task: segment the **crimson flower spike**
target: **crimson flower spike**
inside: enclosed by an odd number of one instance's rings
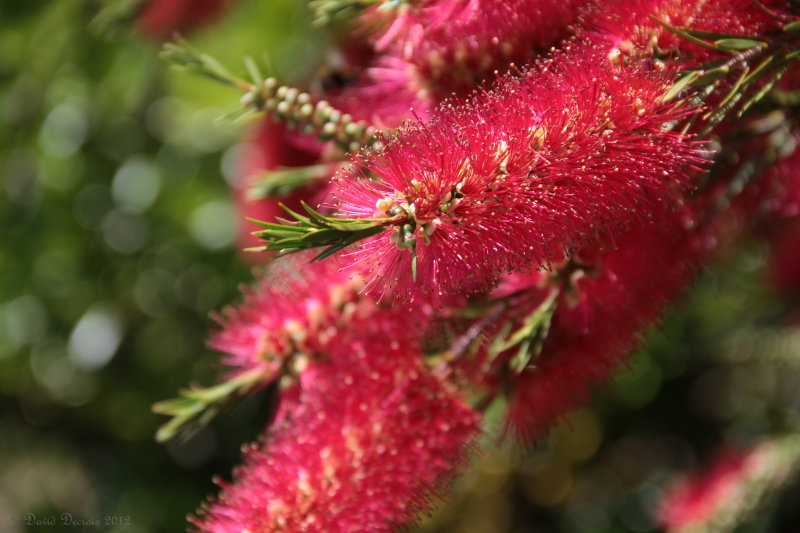
[[[508,0],[501,2],[490,0],[444,0],[422,2],[417,6],[410,4],[404,9],[398,9],[394,21],[377,39],[375,48],[391,57],[405,61],[412,81],[424,90],[439,96],[447,96],[453,91],[460,92],[471,89],[480,83],[496,69],[505,71],[510,63],[526,64],[542,51],[548,49],[569,35],[570,26],[577,18],[580,9],[589,4],[589,0],[565,0],[557,2],[546,0]]]
[[[301,255],[271,264],[255,285],[242,287],[243,301],[211,316],[220,326],[210,337],[208,345],[222,354],[221,363],[229,371],[218,383],[209,387],[192,386],[181,390],[177,398],[162,401],[153,406],[155,412],[172,417],[158,430],[157,439],[163,442],[176,437],[186,439],[220,413],[247,395],[276,382],[283,388],[293,383],[309,364],[325,360],[329,352],[348,345],[356,332],[386,340],[397,346],[412,346],[425,337],[434,319],[434,307],[418,300],[413,306],[381,303],[361,293],[362,279],[341,270],[336,260],[305,265],[309,259]],[[462,305],[454,300],[448,305]]]
[[[651,210],[691,183],[690,173],[703,165],[701,146],[668,126],[696,111],[682,101],[665,101],[673,76],[640,64],[624,65],[609,63],[603,50],[587,46],[556,53],[550,61],[517,77],[505,76],[493,91],[479,93],[463,106],[443,106],[427,124],[419,121],[406,125],[379,150],[358,155],[350,169],[337,175],[333,194],[337,218],[316,218],[317,226],[302,221],[280,229],[268,227],[259,236],[268,242],[267,248],[290,251],[332,243],[317,237],[316,232],[341,244],[360,241],[349,257],[363,271],[367,290],[392,291],[413,298],[420,293],[464,293],[489,288],[503,272],[545,265],[564,256],[565,251],[587,242],[608,238],[647,219]]]
[[[657,507],[657,518],[662,529],[670,533],[708,531],[731,531],[758,514],[763,514],[767,503],[783,487],[794,482],[800,473],[800,438],[796,433],[774,436],[746,451],[726,446],[721,447],[705,469],[680,477],[667,487]]]
[[[299,378],[298,385],[283,396],[275,424],[264,434],[259,444],[245,449],[244,464],[235,470],[233,483],[219,482],[223,491],[200,511],[200,517],[190,518],[198,530],[211,533],[332,532],[372,532],[389,533],[414,521],[420,512],[430,511],[433,493],[443,488],[464,463],[479,430],[479,415],[423,368],[421,353],[409,344],[389,343],[374,331],[363,334],[346,335],[330,346],[325,361],[310,364]]]
[[[524,440],[532,440],[541,435],[564,414],[589,400],[592,389],[606,384],[620,364],[637,345],[639,333],[655,322],[669,303],[683,291],[696,274],[697,268],[709,256],[715,241],[713,231],[695,231],[697,215],[689,208],[674,210],[663,208],[654,214],[653,222],[620,237],[615,248],[603,252],[596,249],[580,250],[575,254],[581,265],[570,278],[573,290],[561,292],[549,331],[534,365],[529,365],[513,380],[507,415],[507,427]]]
[[[708,61],[729,56],[717,43],[724,45],[748,44],[745,40],[773,33],[795,17],[789,16],[784,0],[766,0],[759,6],[759,2],[752,0],[716,0],[712,1],[680,0],[609,0],[582,14],[584,25],[578,33],[579,38],[609,44],[612,53],[655,58],[677,58],[683,66],[698,66]],[[690,30],[682,34],[669,27]],[[731,41],[738,38],[738,44]]]
[[[232,4],[234,0],[150,0],[143,3],[141,10],[137,15],[136,25],[141,32],[155,39],[162,40],[167,40],[176,32],[184,32],[211,22],[224,11],[227,6]]]

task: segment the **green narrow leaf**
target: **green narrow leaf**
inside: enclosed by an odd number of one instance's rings
[[[701,71],[700,76],[696,79],[695,84],[698,86],[705,86],[712,82],[716,81],[722,78],[730,72],[730,68],[726,66],[724,67],[719,67],[715,68],[705,71]]]
[[[781,78],[788,68],[788,66],[781,69],[774,77],[764,84],[764,86],[755,94],[744,103],[736,115],[740,118],[747,110],[766,96],[778,80]]]
[[[417,280],[417,264],[416,243],[411,248],[412,259],[411,263],[412,275],[412,279],[415,283]]]
[[[556,309],[559,291],[553,289],[546,299],[541,302],[529,315],[524,318],[523,323],[514,333],[499,344],[493,343],[493,349],[499,353],[517,346],[518,350],[509,362],[509,366],[514,372],[519,373],[529,366],[534,356],[538,356],[540,354]]]
[[[783,31],[789,33],[800,33],[800,21],[793,21],[783,26]]]
[[[680,28],[685,32],[697,38],[714,41],[725,39],[745,39],[750,38],[745,36],[718,32],[714,32],[700,29],[690,28]]]
[[[777,60],[776,56],[770,55],[756,67],[744,82],[745,85],[749,85],[755,81],[758,81],[762,77],[768,73],[775,64]]]
[[[257,64],[253,58],[249,56],[245,56],[243,62],[244,60],[245,67],[251,79],[254,84],[259,84],[263,83],[264,77],[261,73],[259,68]]]
[[[696,71],[689,71],[681,75],[681,76],[672,86],[663,97],[662,100],[666,102],[670,101],[688,87],[699,77],[699,73]]]
[[[248,199],[254,200],[278,196],[287,196],[293,192],[312,183],[317,182],[330,176],[333,171],[330,165],[321,164],[302,167],[285,167],[263,173],[261,178],[252,185],[248,191]]]
[[[185,40],[181,39],[175,42],[164,44],[160,56],[170,62],[181,71],[198,75],[208,78],[228,86],[238,87],[246,83],[231,74],[223,65],[210,55],[199,52]]]
[[[299,237],[299,240],[304,243],[323,245],[334,239],[336,239],[339,234],[337,230],[324,228],[317,230],[311,231]]]
[[[296,220],[302,223],[313,226],[318,226],[313,223],[311,219],[300,214],[294,211],[284,204],[279,202],[279,206],[290,216]],[[305,209],[308,205],[305,202],[301,202],[301,204]]]
[[[734,104],[740,97],[744,90],[744,85],[745,81],[748,77],[749,72],[749,68],[745,67],[743,71],[732,88],[720,102],[716,109],[718,111],[729,109],[729,106]],[[706,114],[703,118],[707,118],[710,114]]]
[[[152,411],[157,414],[172,415],[178,414],[191,408],[196,402],[190,399],[184,398],[172,398],[174,399],[162,400],[152,405]]]
[[[309,205],[305,201],[301,201],[301,205],[303,208],[311,217],[315,219],[327,221],[327,219],[322,215],[315,210]]]
[[[253,233],[266,242],[266,246],[248,249],[253,251],[275,250],[279,251],[279,257],[304,250],[315,248],[326,248],[311,260],[321,260],[344,248],[361,240],[385,231],[384,225],[391,219],[340,219],[333,217],[325,217],[304,202],[302,202],[303,209],[311,216],[305,216],[295,212],[281,203],[280,205],[295,221],[282,221],[286,225],[261,222],[257,223],[263,229]]]
[[[153,412],[173,417],[157,430],[155,437],[158,442],[164,442],[172,439],[177,436],[184,440],[201,428],[222,411],[251,392],[256,386],[268,378],[261,369],[255,369],[224,382],[208,387],[193,386],[179,391],[179,397],[158,402],[152,406]]]
[[[792,61],[800,57],[800,50],[794,50],[786,55],[784,59],[787,61]]]
[[[757,47],[765,48],[767,47],[767,43],[758,40],[741,38],[728,38],[724,39],[721,39],[714,42],[715,45],[727,51],[739,51]]]
[[[695,44],[702,47],[720,52],[724,52],[725,50],[710,42],[695,37],[683,29],[672,26],[664,22],[652,15],[649,17],[655,22],[674,34]]]

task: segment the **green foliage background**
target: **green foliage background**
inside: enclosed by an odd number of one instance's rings
[[[263,424],[261,399],[246,403],[184,446],[155,444],[152,434],[163,420],[149,411],[151,403],[171,396],[190,381],[211,385],[219,367],[204,342],[212,323],[207,313],[237,299],[237,285],[250,280],[249,270],[239,258],[234,242],[236,222],[226,178],[232,178],[236,152],[230,149],[246,127],[215,119],[236,107],[238,95],[217,85],[175,74],[157,57],[160,46],[123,25],[99,32],[91,23],[101,6],[98,2],[30,0],[0,2],[0,235],[0,531],[81,531],[60,524],[61,512],[85,519],[129,516],[131,525],[117,529],[131,533],[184,530],[186,516],[213,490],[212,473],[229,474],[242,443],[252,439]],[[242,2],[214,26],[193,36],[197,43],[235,66],[245,54],[264,54],[277,74],[290,79],[306,78],[319,62],[314,56],[326,35],[310,32],[310,15],[300,1]],[[59,518],[57,525],[25,526],[24,513]],[[21,525],[11,526],[15,514]]]
[[[211,385],[220,367],[204,343],[212,323],[207,313],[237,299],[237,286],[252,277],[234,247],[236,219],[228,194],[236,156],[234,144],[247,126],[214,119],[236,108],[237,94],[226,88],[173,73],[157,58],[158,46],[123,24],[100,31],[91,23],[102,4],[86,0],[0,1],[0,396],[0,531],[113,531],[139,533],[184,530],[186,516],[213,490],[212,474],[229,476],[242,444],[254,439],[265,422],[268,398],[250,398],[184,445],[157,446],[152,437],[161,420],[149,407],[191,381]],[[707,273],[681,308],[673,312],[592,409],[582,410],[531,451],[502,448],[480,460],[476,469],[456,483],[454,503],[422,526],[427,531],[489,532],[564,531],[656,531],[651,515],[664,481],[675,471],[697,465],[721,442],[753,443],[776,432],[798,431],[798,336],[784,317],[793,303],[770,290],[763,281],[764,247],[751,243],[745,252],[730,253]],[[326,32],[311,29],[311,13],[300,0],[241,0],[214,25],[192,36],[193,43],[230,65],[240,65],[242,56],[254,55],[283,80],[302,84],[321,66],[332,39]],[[743,526],[748,531],[782,531],[800,524],[799,489],[793,485]],[[62,512],[81,520],[101,520],[101,526],[62,525]],[[788,338],[779,353],[758,343]],[[27,512],[43,523],[26,525]]]

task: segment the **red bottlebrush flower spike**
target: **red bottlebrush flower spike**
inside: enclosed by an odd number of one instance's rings
[[[776,288],[800,296],[800,245],[800,216],[787,222],[771,239],[770,245],[771,247],[768,267],[769,279]]]
[[[775,491],[792,484],[800,471],[800,437],[791,433],[764,441],[756,447],[746,452],[741,452],[723,448],[716,456],[709,469],[684,477],[668,488],[659,506],[658,517],[663,528],[669,532],[712,531],[730,530],[732,526],[741,524],[764,508],[764,503],[774,496]]]
[[[785,148],[796,146],[788,157],[769,168],[762,180],[770,186],[771,199],[767,206],[768,217],[766,221],[770,251],[768,270],[770,280],[777,288],[800,296],[800,234],[800,151],[797,147],[800,139],[794,138]]]
[[[375,304],[358,295],[359,281],[340,273],[333,264],[314,263],[297,268],[300,264],[292,259],[272,264],[269,274],[257,284],[244,290],[244,303],[228,308],[214,319],[223,327],[211,336],[209,346],[225,354],[222,361],[237,374],[259,370],[265,384],[275,379],[290,358],[300,353],[312,354],[325,349],[328,342],[339,333],[336,328],[358,327],[354,324],[358,318],[371,316]]]
[[[463,106],[441,108],[428,123],[416,122],[406,126],[379,151],[358,156],[351,171],[339,175],[334,195],[340,215],[351,218],[392,218],[385,232],[361,243],[352,254],[366,276],[368,291],[394,289],[412,297],[422,292],[437,294],[482,290],[492,285],[504,271],[532,267],[563,258],[564,251],[647,220],[650,211],[690,181],[688,173],[701,163],[699,146],[664,125],[694,111],[681,104],[661,102],[670,85],[670,76],[638,66],[623,67],[611,64],[593,48],[571,50],[569,55],[557,55],[550,63],[519,78],[505,77],[494,91],[479,94]]]
[[[315,533],[342,532],[391,532],[415,519],[419,513],[430,510],[430,497],[444,486],[465,460],[479,428],[479,415],[421,367],[421,355],[411,346],[387,341],[391,338],[373,330],[366,335],[348,335],[330,348],[328,361],[310,365],[301,376],[295,399],[282,403],[279,422],[263,436],[259,445],[246,450],[244,464],[235,470],[233,484],[221,483],[223,491],[192,520],[199,530],[210,533],[269,533],[279,531]]]
[[[505,71],[510,63],[526,64],[539,52],[547,49],[569,34],[568,28],[576,19],[580,9],[588,0],[565,0],[558,2],[538,0],[443,0],[423,2],[416,6],[410,5],[401,10],[394,22],[377,41],[376,48],[407,62],[412,79],[416,80],[424,94],[430,92],[440,96],[471,90],[495,70]]]
[[[589,250],[579,252],[575,258],[580,266],[573,275],[572,287],[561,293],[549,332],[535,365],[527,367],[514,381],[507,416],[509,426],[523,438],[529,440],[541,434],[562,415],[587,401],[592,388],[604,384],[635,345],[638,333],[657,319],[665,308],[692,279],[698,265],[706,256],[713,242],[687,231],[686,227],[692,224],[691,216],[684,212],[666,213],[662,211],[652,224],[623,236],[617,242],[618,248],[602,253]]]
[[[764,181],[771,186],[771,198],[767,207],[770,215],[781,220],[788,220],[800,217],[800,137],[794,137],[781,148],[781,151],[792,150],[787,156],[768,169],[764,177]]]
[[[412,119],[412,112],[418,116],[427,117],[438,102],[422,91],[418,82],[409,71],[407,62],[393,56],[381,56],[365,71],[364,76],[357,86],[347,89],[340,95],[331,99],[335,106],[350,113],[357,120],[366,120],[378,128],[396,128],[405,120]]]
[[[158,40],[165,40],[170,38],[173,33],[186,31],[208,23],[214,20],[232,0],[149,0],[138,15],[137,25],[141,32]]]
[[[419,337],[424,335],[435,309],[428,303],[420,302],[412,309],[403,305],[382,306],[361,292],[364,283],[359,276],[351,277],[334,261],[308,263],[308,256],[298,256],[274,262],[259,282],[253,286],[243,289],[244,302],[228,308],[214,318],[222,327],[210,337],[209,346],[223,353],[222,363],[234,370],[235,375],[259,369],[264,385],[277,378],[284,365],[291,360],[299,371],[308,361],[327,351],[345,335],[367,328],[380,328],[380,334],[386,342],[400,345],[416,342]]]
[[[606,383],[616,369],[636,346],[639,333],[657,321],[662,312],[686,287],[713,251],[725,246],[732,237],[743,232],[751,220],[756,199],[749,193],[736,196],[725,211],[717,214],[714,220],[706,218],[728,192],[728,184],[722,181],[681,209],[669,211],[667,205],[654,212],[651,223],[618,238],[614,249],[605,251],[585,248],[575,254],[575,273],[567,289],[562,291],[547,337],[535,365],[525,369],[513,382],[507,418],[509,426],[524,438],[531,439],[541,434],[562,415],[587,401],[591,390]]]
[[[729,501],[740,496],[740,485],[753,477],[762,466],[762,456],[754,451],[747,454],[725,449],[719,451],[710,468],[679,480],[670,487],[659,506],[659,522],[666,531],[682,531],[704,523],[718,516],[721,507],[734,502]]]
[[[620,53],[643,57],[665,58],[670,57],[677,59],[685,66],[696,66],[712,59],[723,57],[720,53],[697,45],[676,35],[656,22],[654,18],[677,28],[686,28],[730,35],[755,36],[767,34],[771,30],[779,28],[780,23],[768,15],[751,0],[613,0],[601,2],[582,15],[586,29],[580,32],[580,36],[609,47],[612,55]],[[786,3],[781,0],[767,0],[763,3],[781,14]]]

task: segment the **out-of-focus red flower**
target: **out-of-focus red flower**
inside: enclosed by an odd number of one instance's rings
[[[301,354],[311,354],[325,350],[329,341],[338,334],[338,329],[354,327],[359,320],[369,316],[374,309],[374,304],[358,295],[359,282],[348,278],[331,264],[321,263],[304,264],[293,258],[272,265],[255,286],[243,288],[244,302],[228,308],[214,317],[221,327],[210,337],[209,346],[224,354],[222,362],[237,374],[258,369],[263,376],[265,385],[277,377],[288,360]]]
[[[751,0],[613,0],[599,2],[582,16],[585,28],[579,32],[580,38],[587,38],[608,47],[612,54],[621,53],[650,58],[668,58],[677,60],[686,67],[696,66],[712,59],[727,57],[722,54],[695,44],[676,35],[656,22],[654,18],[678,28],[687,28],[731,35],[752,36],[764,35],[780,27],[781,23],[768,15]],[[787,3],[782,0],[768,0],[763,3],[778,12],[784,13]]]
[[[770,188],[771,197],[763,224],[766,228],[767,238],[770,244],[770,254],[768,266],[769,280],[779,289],[800,295],[800,150],[796,146],[800,139],[792,138],[795,148],[790,155],[770,168],[762,179]]]
[[[430,509],[432,495],[442,488],[463,463],[478,431],[479,416],[439,381],[425,372],[419,352],[411,345],[398,342],[371,326],[360,332],[346,334],[330,346],[325,358],[308,366],[301,375],[291,398],[282,402],[275,427],[270,428],[258,444],[246,450],[244,464],[235,470],[233,483],[220,483],[223,492],[209,503],[193,521],[199,530],[211,533],[269,533],[280,531],[316,533],[343,532],[391,532]]]
[[[222,363],[233,371],[234,375],[259,369],[265,385],[277,377],[289,362],[301,367],[309,361],[322,356],[354,333],[371,331],[388,344],[402,346],[415,343],[425,336],[436,310],[430,303],[417,302],[415,306],[380,304],[368,295],[361,294],[363,283],[359,276],[351,277],[336,260],[309,263],[308,254],[274,261],[253,286],[243,288],[243,302],[229,307],[213,317],[221,327],[211,335],[209,346],[223,354]]]
[[[588,0],[565,0],[558,2],[538,0],[444,0],[413,2],[395,10],[396,14],[392,22],[376,39],[376,49],[404,62],[410,80],[422,92],[420,99],[425,100],[432,96],[434,100],[449,96],[451,92],[465,92],[482,83],[486,77],[496,70],[505,72],[511,63],[525,64],[569,34],[569,27],[575,20],[581,7],[588,4]],[[367,19],[386,16],[374,8],[365,15]]]
[[[427,118],[438,101],[423,93],[418,82],[410,74],[405,61],[389,56],[382,56],[366,69],[357,84],[330,98],[335,107],[349,113],[357,120],[366,120],[378,128],[395,128],[405,120],[417,117]]]
[[[342,216],[360,218],[393,217],[387,231],[360,244],[350,258],[365,274],[368,290],[387,291],[396,287],[401,294],[469,292],[488,288],[504,271],[534,267],[562,257],[565,250],[594,240],[606,238],[648,219],[653,207],[668,200],[689,181],[688,173],[699,164],[700,147],[664,124],[693,112],[689,107],[661,101],[670,84],[668,76],[636,66],[613,65],[593,48],[580,48],[555,57],[549,64],[518,77],[506,77],[494,91],[481,93],[460,107],[445,106],[427,123],[410,123],[386,142],[386,148],[357,157],[351,171],[339,174],[334,206]],[[412,279],[412,252],[416,252],[417,280]]]
[[[691,232],[694,222],[690,210],[666,211],[662,209],[649,225],[618,238],[615,249],[607,251],[583,250],[573,258],[580,266],[570,282],[572,286],[562,293],[546,340],[539,358],[514,380],[507,417],[508,423],[517,434],[528,439],[541,435],[555,421],[569,411],[586,402],[593,387],[605,384],[636,343],[640,332],[657,320],[664,309],[686,286],[695,274],[697,266],[707,255],[714,242],[708,236]]]
[[[148,0],[142,8],[137,17],[136,25],[142,33],[159,40],[166,40],[172,37],[173,33],[188,31],[211,22],[230,4],[236,0]]]
[[[283,217],[287,213],[278,205],[282,203],[294,210],[301,209],[301,200],[313,205],[316,198],[325,185],[324,181],[301,188],[286,197],[275,197],[253,200],[248,197],[248,192],[254,183],[264,178],[266,172],[285,167],[299,167],[313,164],[319,160],[321,148],[313,143],[313,139],[305,140],[288,131],[285,126],[267,118],[261,121],[251,138],[240,145],[241,155],[235,172],[236,180],[233,190],[239,223],[239,245],[242,249],[259,245],[260,241],[250,234],[259,228],[245,219],[249,218],[269,222],[275,222],[276,217]],[[265,255],[248,253],[245,258],[252,261],[262,261]],[[335,171],[336,165],[331,165],[331,173]]]
[[[664,206],[652,212],[652,223],[619,237],[612,248],[605,250],[596,246],[584,247],[573,256],[576,268],[566,291],[562,291],[553,320],[539,358],[512,382],[507,423],[523,438],[536,438],[561,416],[587,401],[593,388],[604,385],[636,346],[641,332],[656,322],[664,310],[688,285],[712,252],[719,253],[736,237],[752,226],[754,215],[763,211],[772,187],[750,188],[730,199],[730,180],[747,160],[743,160],[722,172],[727,176],[695,198],[683,200],[686,205],[677,210]],[[528,283],[539,292],[540,276],[529,278]],[[516,291],[525,286],[523,278],[514,285]]]
[[[659,506],[658,517],[663,528],[671,532],[682,531],[707,522],[718,516],[723,506],[734,507],[747,503],[741,500],[741,487],[760,470],[763,460],[762,454],[757,450],[747,453],[724,449],[719,451],[709,468],[678,480],[669,488]]]
[[[771,239],[771,246],[769,262],[769,279],[776,288],[796,294],[800,294],[800,216],[785,222],[783,226]]]

